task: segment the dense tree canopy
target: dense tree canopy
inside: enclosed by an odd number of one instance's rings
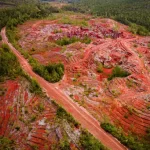
[[[111,18],[121,22],[125,24],[133,26],[133,23],[141,26],[136,26],[138,29],[137,33],[143,35],[149,34],[148,33],[149,30],[150,32],[150,1],[148,0],[107,0],[79,0],[79,2],[74,4],[69,7],[70,6],[65,6],[65,10],[66,9],[70,10],[71,9],[74,11],[78,11],[91,13],[99,16]]]
[[[32,2],[34,3],[27,3],[20,5],[17,6],[13,8],[1,9],[0,10],[0,29],[4,27],[5,26],[10,27],[8,28],[12,28],[16,26],[18,25],[16,24],[20,24],[27,20],[31,18],[39,18],[48,16],[48,15],[53,12],[57,12],[59,11],[55,8],[50,6],[51,5],[36,3]]]
[[[21,67],[20,69],[19,64],[16,57],[11,53],[9,47],[6,45],[4,43],[0,49],[0,79],[4,79],[2,78],[6,76],[9,77],[13,78],[15,77],[19,74],[21,73]]]

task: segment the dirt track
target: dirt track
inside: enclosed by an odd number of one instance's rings
[[[13,52],[17,57],[21,65],[25,72],[29,74],[31,77],[36,79],[42,88],[46,91],[47,95],[56,101],[56,103],[57,103],[63,106],[67,112],[69,112],[77,121],[81,123],[82,127],[86,128],[86,129],[104,144],[104,145],[113,150],[122,150],[127,149],[122,145],[114,138],[110,135],[105,132],[100,126],[99,122],[92,117],[85,109],[72,101],[70,97],[61,92],[61,90],[57,88],[54,84],[49,83],[39,76],[37,75],[33,72],[31,67],[25,58],[13,47],[11,43],[9,43],[7,37],[6,38],[5,27],[1,32],[2,38],[4,43],[8,44],[11,49]]]

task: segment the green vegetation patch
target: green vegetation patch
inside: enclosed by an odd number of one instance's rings
[[[73,124],[73,125],[77,127],[78,125],[79,127],[79,123],[68,113],[60,106],[56,105],[58,106],[57,113],[56,112],[57,117],[61,119],[65,119],[69,122]]]
[[[109,123],[102,123],[101,126],[103,129],[111,134],[116,138],[123,144],[129,148],[129,149],[134,150],[146,150],[150,149],[150,143],[149,143],[146,141],[141,140],[135,136],[134,136],[130,134],[126,135],[123,131],[122,128],[118,128],[113,125]]]
[[[38,63],[36,60],[33,59],[29,61],[33,68],[33,71],[38,74],[46,80],[53,83],[57,82],[61,80],[64,74],[64,65],[61,63],[53,64],[49,64],[45,66]]]
[[[65,24],[69,24],[77,26],[86,27],[88,26],[88,24],[87,20],[83,18],[81,19],[79,19],[71,17],[66,16],[65,14],[65,17],[63,13],[63,16],[60,18],[59,23]],[[79,15],[80,15],[80,14],[79,13]]]
[[[9,139],[6,137],[4,137],[0,136],[0,150],[15,150],[15,142],[14,141]]]
[[[59,142],[59,146],[60,150],[71,150],[70,145],[70,144],[67,138],[64,139]]]
[[[96,139],[88,132],[85,130],[83,130],[80,137],[80,141],[81,145],[83,148],[83,149],[88,150],[109,150],[104,146]]]
[[[109,150],[101,143],[92,135],[87,131],[83,129],[80,131],[82,131],[79,139],[79,146],[86,150]],[[57,112],[56,114],[58,118],[62,119],[66,119],[69,123],[71,123],[76,127],[78,127],[80,124],[71,116],[73,115],[71,115],[65,111],[62,107],[58,105],[53,101],[54,104],[58,107]],[[64,143],[61,143],[61,148],[65,150],[70,149],[68,143],[68,141],[64,141]]]
[[[122,69],[121,67],[117,66],[113,69],[113,70],[111,75],[109,76],[108,80],[111,80],[116,77],[122,77],[120,78],[126,77],[130,75],[130,73]]]
[[[12,79],[16,78],[17,76],[22,74],[22,70],[19,65],[19,62],[18,62],[16,57],[10,50],[8,46],[9,45],[3,44],[1,48],[0,49],[0,77],[1,81],[3,81],[5,77]]]
[[[67,45],[77,42],[85,43],[86,44],[90,44],[91,43],[91,39],[88,37],[84,37],[83,39],[75,37],[70,38],[66,37],[63,37],[63,38],[56,41],[56,45],[57,44],[61,46]]]
[[[71,5],[69,5],[63,9],[75,11],[81,11],[81,13],[84,9],[84,12],[89,14],[90,13],[96,16],[100,16],[106,18],[111,18],[121,22],[130,26],[131,25],[132,27],[132,23],[137,25],[138,26],[138,30],[137,34],[144,35],[149,35],[150,33],[150,25],[149,27],[150,21],[150,10],[149,12],[150,5],[150,1],[148,0],[107,0],[80,0],[76,2],[78,3],[74,3]]]
[[[6,26],[11,29],[12,29],[18,25],[19,24],[21,24],[26,21],[32,18],[40,18],[49,16],[52,12],[56,12],[55,13],[59,12],[57,8],[52,7],[49,5],[42,3],[36,3],[32,1],[25,1],[25,3],[21,3],[23,4],[17,6],[13,8],[8,9],[4,9],[0,10],[0,29],[1,29],[5,26]]]
[[[30,83],[30,90],[32,93],[41,94],[42,96],[42,91],[39,85],[35,79],[31,79],[27,74],[25,74],[21,68],[19,63],[16,57],[10,50],[8,46],[9,45],[3,44],[1,48],[0,49],[0,65],[1,63],[0,68],[0,81],[5,81],[5,79],[14,79],[18,77],[19,76],[25,77]]]
[[[97,68],[96,69],[98,73],[102,73],[103,71],[103,67],[102,63],[97,63]]]
[[[146,130],[146,139],[150,141],[150,125]]]
[[[130,23],[129,26],[130,26],[129,31],[130,31],[135,34],[143,35],[144,36],[149,35],[149,33],[148,29],[147,29],[143,26],[138,25],[134,23]]]

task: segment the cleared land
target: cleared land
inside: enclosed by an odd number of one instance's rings
[[[94,18],[92,16],[71,14],[63,15],[57,14],[50,17],[49,20],[29,21],[18,27],[18,44],[43,65],[50,63],[62,62],[65,67],[65,74],[62,80],[56,84],[52,84],[47,82],[32,72],[32,69],[27,62],[16,50],[10,43],[9,45],[13,51],[14,51],[23,67],[31,76],[36,78],[42,87],[46,90],[47,94],[53,98],[69,112],[86,128],[105,145],[113,149],[125,149],[120,144],[101,129],[98,121],[103,122],[103,121],[110,122],[122,127],[126,133],[131,132],[143,137],[147,134],[146,131],[150,126],[150,75],[149,73],[150,69],[149,54],[150,56],[150,37],[143,37],[134,35],[128,31],[128,27],[110,19]],[[2,35],[5,42],[8,42],[3,29]]]
[[[25,58],[9,43],[8,42],[5,32],[5,29],[3,29],[2,32],[3,41],[8,44],[11,49],[17,57],[19,60],[19,61],[23,68],[29,75],[37,80],[41,86],[51,98],[55,99],[57,103],[61,105],[70,113],[71,113],[74,118],[81,123],[82,127],[86,128],[90,133],[91,133],[105,145],[110,148],[115,150],[118,149],[118,150],[125,149],[118,141],[113,138],[100,127],[99,122],[92,117],[87,111],[75,103],[65,94],[61,92],[61,90],[52,84],[49,83],[39,76],[35,74],[32,70],[31,66],[30,66]],[[109,139],[109,143],[108,141]]]
[[[102,19],[98,18],[94,19],[90,16],[85,16],[71,15],[70,19],[65,16],[56,20],[50,21],[27,22],[27,23],[19,27],[20,37],[19,44],[25,49],[42,64],[47,64],[51,62],[63,62],[65,66],[65,74],[63,80],[56,85],[62,90],[62,92],[84,107],[97,119],[101,121],[105,120],[105,116],[117,124],[122,126],[126,131],[130,130],[135,133],[144,135],[146,130],[150,124],[149,115],[150,111],[148,106],[150,105],[149,96],[150,89],[149,88],[150,83],[149,78],[149,51],[150,37],[142,37],[131,34],[128,30],[128,27],[118,23],[110,19]],[[118,66],[129,73],[130,75],[124,78],[116,77],[110,81],[106,80],[111,76],[113,71],[116,66]],[[68,43],[67,45],[66,40],[74,38],[74,36],[78,38],[77,42]],[[81,41],[86,37],[87,37],[92,41],[88,43]]]

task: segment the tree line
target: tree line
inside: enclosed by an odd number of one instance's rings
[[[111,18],[116,20],[127,25],[131,26],[131,31],[135,31],[133,32],[142,35],[149,35],[150,33],[150,1],[148,0],[105,0],[79,0],[78,2],[74,3],[71,5],[64,6],[63,10],[64,9],[67,10],[78,11],[88,13],[90,13],[97,16],[103,16],[101,17]]]
[[[16,7],[3,9],[0,9],[0,29],[1,29],[5,26],[6,26],[11,29],[19,24],[21,24],[26,21],[32,18],[42,18],[47,16],[52,13],[57,12],[59,12],[58,9],[46,4],[47,3],[42,3],[42,4],[38,2],[36,3],[35,1],[31,2],[33,1],[27,3],[23,3],[20,5],[16,5]]]

